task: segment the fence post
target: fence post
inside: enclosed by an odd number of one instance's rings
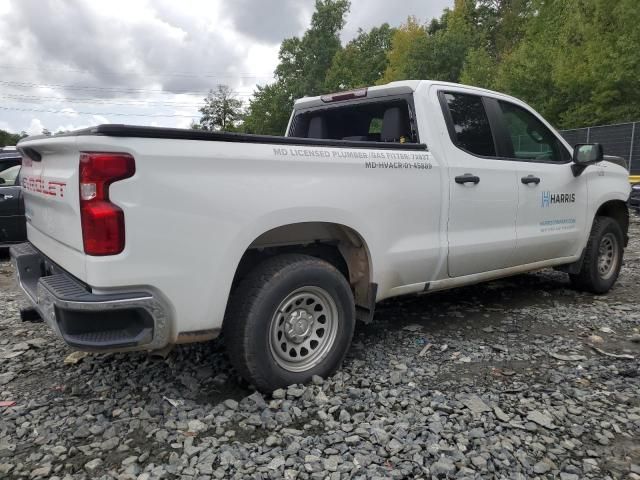
[[[633,156],[634,145],[635,137],[635,133],[637,122],[634,122],[632,128],[629,157],[629,164],[628,162],[629,171],[631,171]]]
[[[590,137],[591,127],[588,127],[587,130],[587,136],[586,143],[589,143],[590,141]]]

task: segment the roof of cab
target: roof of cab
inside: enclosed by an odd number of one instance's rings
[[[375,86],[367,88],[367,98],[374,98],[392,95],[412,94],[422,84],[427,86],[436,85],[447,86],[466,89],[479,93],[490,94],[499,96],[520,102],[519,100],[503,93],[477,87],[449,82],[432,80],[408,80],[392,82],[384,85]],[[317,96],[313,97],[304,97],[295,101],[295,110],[301,110],[326,105],[322,100],[322,96]]]
[[[421,82],[420,80],[408,80],[406,81],[399,81],[393,82],[383,85],[368,87],[367,90],[367,98],[373,98],[391,95],[411,94],[416,90]],[[317,96],[313,97],[306,97],[296,100],[295,104],[295,108],[299,110],[320,106],[327,104],[322,100],[322,96]]]

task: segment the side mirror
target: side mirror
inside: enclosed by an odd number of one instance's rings
[[[2,185],[6,183],[5,179],[0,177],[0,185]]]
[[[573,162],[580,165],[586,165],[596,163],[602,161],[604,158],[604,153],[602,145],[598,143],[593,144],[578,144],[574,147],[573,158]]]
[[[602,145],[598,143],[592,144],[579,144],[575,145],[572,158],[573,161],[572,170],[575,177],[579,176],[586,168],[588,166],[603,161],[604,157],[604,153]]]

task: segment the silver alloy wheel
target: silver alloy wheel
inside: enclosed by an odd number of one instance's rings
[[[599,247],[598,258],[598,270],[600,277],[604,280],[609,279],[617,269],[619,260],[619,246],[618,241],[614,234],[608,233],[602,237]]]
[[[339,319],[336,303],[333,299],[324,289],[314,286],[308,286],[297,289],[286,297],[279,305],[271,320],[269,339],[270,350],[277,364],[284,369],[293,372],[304,372],[318,365],[332,349],[336,339]]]

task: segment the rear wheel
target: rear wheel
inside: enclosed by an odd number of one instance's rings
[[[623,233],[618,223],[610,217],[597,217],[594,223],[585,252],[583,263],[579,274],[570,275],[572,284],[578,289],[598,294],[602,294],[608,292],[616,282],[622,265],[624,246]]]
[[[355,308],[351,289],[345,278],[335,267],[324,261],[310,256],[289,254],[271,258],[259,265],[244,278],[233,293],[225,320],[224,333],[228,353],[235,367],[244,378],[262,391],[269,391],[295,383],[306,383],[314,375],[325,377],[333,373],[340,365],[349,348],[355,324]]]

